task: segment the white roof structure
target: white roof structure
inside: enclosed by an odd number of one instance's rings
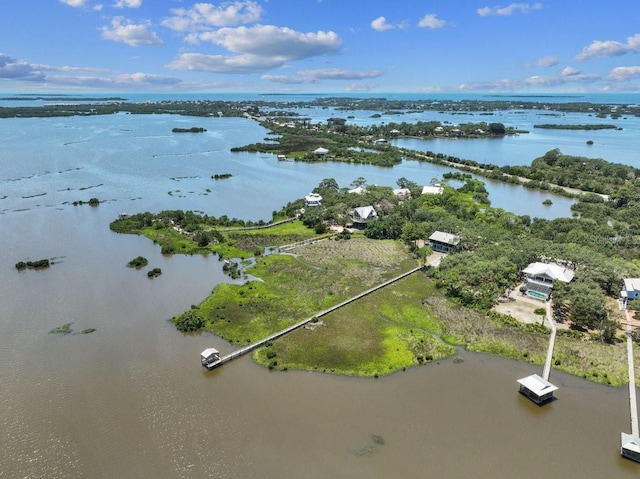
[[[348,193],[359,194],[363,194],[366,190],[364,187],[360,186],[356,187],[356,188],[348,190]]]
[[[624,279],[624,287],[625,291],[640,291],[640,278],[628,278]]]
[[[354,209],[354,211],[359,217],[363,219],[367,219],[375,217],[377,217],[377,214],[375,210],[372,206],[365,206],[361,207],[358,207]]]
[[[546,263],[536,262],[532,263],[523,270],[524,273],[531,276],[546,276],[553,280],[557,280],[568,283],[574,278],[574,271],[554,263]]]
[[[635,453],[640,454],[640,438],[637,437],[631,434],[627,434],[623,432],[621,434],[621,438],[622,448],[631,451]]]
[[[559,388],[553,384],[536,374],[534,374],[518,380],[517,382],[538,396],[540,396],[551,393],[557,390]]]
[[[443,187],[440,185],[430,185],[428,186],[423,186],[422,193],[423,194],[431,194],[438,195],[443,193]]]
[[[329,151],[328,149],[321,147],[320,147],[313,151],[313,154],[318,155],[326,155]]]
[[[460,241],[460,237],[457,235],[443,232],[439,231],[435,231],[428,239],[432,241],[436,241],[452,245],[457,245]]]
[[[394,189],[393,192],[395,196],[409,196],[411,195],[411,191],[407,188],[396,188],[398,189]]]
[[[212,355],[219,354],[219,352],[217,349],[213,348],[207,348],[201,353],[201,357],[204,359],[211,357]]]
[[[309,193],[309,194],[305,196],[305,201],[308,206],[316,205],[320,205],[321,201],[322,201],[322,197],[320,194],[316,193]]]

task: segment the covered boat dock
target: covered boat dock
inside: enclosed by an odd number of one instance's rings
[[[553,399],[553,393],[559,388],[537,374],[534,374],[518,380],[520,385],[519,392],[523,394],[537,404],[542,404]]]

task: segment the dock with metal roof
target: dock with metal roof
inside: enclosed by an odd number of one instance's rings
[[[549,380],[557,330],[557,328],[553,320],[550,300],[546,304],[546,317],[551,328],[551,333],[549,339],[548,348],[542,376],[534,374],[518,380],[519,385],[519,392],[526,396],[534,402],[540,405],[545,403],[554,399],[553,393],[559,388],[548,381]]]

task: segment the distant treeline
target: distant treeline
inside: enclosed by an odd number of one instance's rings
[[[609,124],[575,124],[571,125],[559,124],[536,124],[533,128],[546,129],[576,130],[591,130],[614,129],[622,129],[615,125]]]

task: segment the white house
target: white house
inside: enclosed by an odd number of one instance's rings
[[[554,281],[560,281],[568,283],[574,278],[574,271],[565,267],[559,265],[555,263],[546,263],[536,262],[530,264],[522,271],[526,276],[525,287],[526,289],[525,294],[534,298],[546,301],[550,297]]]
[[[407,188],[398,188],[393,190],[393,194],[397,197],[401,199],[410,199],[411,197],[411,191]]]
[[[443,188],[440,184],[437,184],[433,185],[423,186],[422,193],[422,194],[441,195],[443,192]]]
[[[631,301],[636,299],[640,299],[640,278],[624,278],[623,288],[620,293],[620,296],[622,305],[622,309],[626,309],[628,301]]]
[[[359,186],[358,187],[348,190],[348,193],[355,194],[364,194],[366,191],[365,187]]]
[[[358,207],[353,210],[352,216],[352,220],[355,225],[362,226],[366,225],[370,221],[377,218],[377,214],[373,206],[366,206],[362,207]]]
[[[319,156],[323,156],[329,153],[329,150],[325,148],[321,147],[320,147],[313,151],[313,153],[314,155]]]
[[[460,241],[460,236],[453,234],[439,231],[435,231],[429,238],[429,246],[433,251],[437,252],[448,253],[456,249]]]
[[[322,196],[316,193],[309,193],[309,194],[305,196],[305,204],[307,207],[316,206],[321,206]]]

